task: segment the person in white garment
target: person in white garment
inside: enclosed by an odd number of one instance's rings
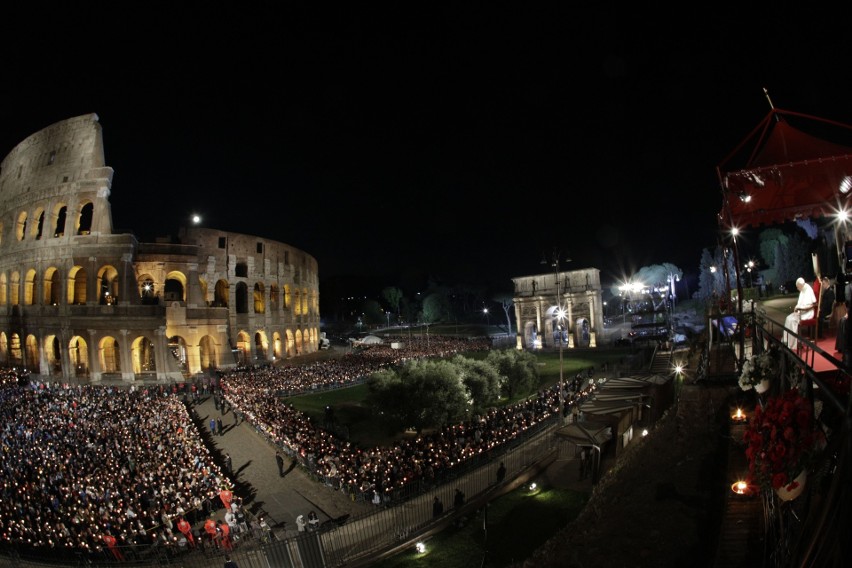
[[[796,280],[796,287],[799,291],[799,295],[798,300],[792,312],[786,317],[784,325],[792,333],[784,332],[783,340],[791,350],[796,348],[796,339],[794,334],[798,333],[799,321],[811,319],[815,316],[815,310],[817,303],[816,297],[812,287],[801,277]]]

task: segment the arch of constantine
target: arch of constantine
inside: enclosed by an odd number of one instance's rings
[[[521,349],[536,349],[557,347],[561,344],[568,348],[598,346],[598,337],[603,327],[602,291],[600,281],[600,270],[593,268],[579,270],[547,273],[513,278],[514,288],[514,304],[517,327],[516,348]]]
[[[113,233],[110,202],[113,170],[105,164],[101,126],[97,114],[87,114],[53,124],[21,141],[0,163],[0,365],[23,367],[47,378],[95,382],[110,376],[126,380],[179,380],[195,373],[247,363],[265,363],[317,350],[319,336],[319,297],[318,264],[312,256],[289,245],[254,236],[198,227],[183,228],[174,241],[140,243],[132,233]]]

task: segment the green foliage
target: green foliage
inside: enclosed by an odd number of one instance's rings
[[[399,288],[394,286],[390,286],[382,289],[382,296],[391,308],[393,312],[399,314],[400,303],[403,297],[403,291]]]
[[[490,351],[485,360],[495,367],[503,380],[503,389],[508,397],[512,398],[530,393],[536,390],[539,384],[539,373],[535,356],[528,352],[514,349],[504,349]]]
[[[496,368],[482,360],[477,360],[457,355],[451,361],[457,368],[469,396],[472,401],[471,412],[476,413],[482,413],[487,409],[494,406],[498,403],[501,392],[501,380]]]
[[[422,316],[424,321],[430,323],[440,321],[451,321],[452,317],[451,306],[447,295],[441,291],[437,291],[426,296],[423,301]]]
[[[368,380],[369,403],[382,410],[385,422],[388,427],[398,429],[412,427],[419,433],[426,428],[438,428],[444,425],[463,421],[467,411],[467,393],[460,377],[459,369],[450,360],[413,360],[396,370],[387,370],[375,374]]]
[[[366,402],[368,406],[379,411],[379,419],[388,432],[397,432],[403,430],[411,423],[409,415],[411,411],[408,405],[406,387],[403,383],[401,376],[395,370],[387,369],[375,373],[368,379],[367,384],[368,393]]]

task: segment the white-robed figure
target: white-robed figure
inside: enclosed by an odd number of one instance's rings
[[[795,349],[797,340],[793,334],[797,334],[800,321],[814,318],[817,301],[813,288],[801,277],[796,280],[796,286],[799,291],[799,295],[798,300],[791,314],[786,317],[784,326],[793,333],[784,332],[783,337],[784,341],[790,349]]]

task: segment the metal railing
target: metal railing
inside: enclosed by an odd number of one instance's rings
[[[781,324],[761,314],[751,318],[745,317],[750,341],[742,341],[743,357],[773,348],[780,354],[780,375],[767,394],[772,396],[797,387],[812,404],[817,427],[826,435],[826,443],[810,470],[804,493],[795,500],[782,503],[773,491],[762,491],[766,531],[765,548],[765,565],[774,567],[847,566],[852,559],[849,536],[852,532],[852,432],[852,392],[849,388],[852,377],[842,362],[807,338],[794,334],[796,349],[791,349],[781,340],[784,332],[793,333]],[[819,374],[813,369],[817,357],[823,357],[834,369]]]

